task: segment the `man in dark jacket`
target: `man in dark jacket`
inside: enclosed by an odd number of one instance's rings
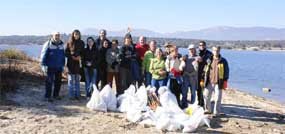
[[[52,38],[43,45],[43,48],[41,52],[41,63],[42,69],[45,74],[47,74],[46,83],[46,89],[45,98],[49,101],[51,102],[52,101],[51,97],[52,89],[52,85],[54,85],[54,89],[53,96],[55,99],[60,99],[59,96],[59,95],[61,84],[62,73],[64,69],[65,61],[64,48],[64,44],[60,39],[60,33],[58,32],[56,32],[52,34]]]
[[[98,77],[96,83],[96,84],[99,89],[99,82],[101,81],[101,90],[107,83],[107,63],[105,57],[107,50],[107,49],[111,48],[112,43],[107,39],[106,34],[107,36],[107,31],[105,29],[101,29],[99,32],[99,36],[96,40],[96,43],[95,43],[99,53],[98,60],[99,60],[98,63],[99,66],[97,72],[98,70]],[[104,42],[107,42],[107,46],[105,45],[104,47]]]
[[[204,107],[203,90],[204,87],[203,86],[202,88],[200,83],[202,83],[204,74],[203,75],[203,70],[206,64],[206,62],[212,55],[212,53],[208,50],[206,48],[206,42],[204,41],[200,41],[199,46],[199,56],[203,59],[201,60],[200,61],[198,67],[198,86],[197,91],[198,101],[198,105],[202,106],[203,107]]]
[[[205,70],[204,86],[206,87],[204,90],[205,114],[206,113],[212,113],[211,106],[211,101],[212,93],[214,90],[215,97],[214,101],[215,101],[214,109],[213,112],[214,116],[218,116],[220,114],[221,110],[222,89],[224,89],[224,83],[226,83],[229,77],[229,68],[227,60],[220,55],[220,49],[219,45],[217,48],[216,46],[212,48],[213,54],[213,56],[208,60],[204,70]]]
[[[101,48],[103,47],[103,41],[107,40],[108,42],[108,48],[111,48],[112,43],[108,40],[106,36],[107,34],[106,30],[105,29],[101,29],[99,33],[99,36],[96,40],[95,45],[96,43],[96,48],[100,49]]]

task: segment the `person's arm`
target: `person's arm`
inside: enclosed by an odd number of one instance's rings
[[[186,66],[186,62],[183,60],[181,60],[180,63],[179,67],[179,71],[183,71]]]
[[[138,55],[136,50],[134,46],[133,47],[131,57],[133,59],[137,59]]]
[[[227,81],[229,78],[229,70],[230,72],[229,68],[228,63],[226,59],[224,59],[224,76],[225,74],[224,79]]]
[[[152,74],[156,73],[155,72],[155,70],[153,66],[154,66],[153,63],[154,65],[153,60],[150,61],[150,65],[149,72]]]
[[[170,72],[170,61],[169,57],[167,57],[165,63],[165,67],[167,72]]]
[[[65,55],[67,58],[71,58],[72,57],[71,52],[69,47],[69,43],[67,43],[65,49]]]
[[[48,65],[47,64],[47,60],[46,62],[47,59],[48,49],[50,41],[46,41],[48,42],[44,43],[43,47],[41,51],[41,53],[40,60],[41,58],[40,62],[41,60],[41,65],[44,66]]]
[[[142,70],[144,71],[146,69],[148,56],[148,52],[147,51],[144,55],[143,61],[142,64]]]
[[[113,62],[111,51],[112,53],[111,49],[108,49],[106,53],[106,60],[107,64],[111,65],[114,61]]]

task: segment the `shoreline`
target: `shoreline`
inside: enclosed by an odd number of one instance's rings
[[[282,105],[280,106],[284,106],[285,109],[285,102],[283,105],[283,103],[273,99],[266,98],[261,96],[255,95],[254,94],[249,92],[243,91],[240,89],[235,88],[231,88],[226,90],[233,90],[240,93],[249,95],[250,96],[257,99],[265,101],[272,103]]]
[[[279,103],[281,105],[285,106],[285,102],[283,102],[283,101],[272,98],[268,98],[260,96],[250,92],[248,92],[242,89],[236,88],[230,88],[230,90],[234,90],[239,92],[249,94],[250,96],[258,98],[263,100],[270,101],[274,103]],[[269,93],[270,95],[270,92]]]
[[[284,49],[278,49],[280,48],[276,49],[274,48],[270,50],[271,49],[265,48],[267,49],[256,48],[252,48],[254,49],[250,48],[243,49],[241,48],[234,48],[232,49],[224,48],[224,50],[228,50],[239,51],[255,51],[270,52],[283,52],[285,51],[285,47]],[[0,44],[0,46],[25,46],[25,44],[16,44],[18,45],[10,44]],[[29,44],[26,46],[33,45],[37,45],[41,46],[43,45],[37,44]],[[178,47],[180,48],[187,49],[187,47],[181,46]]]

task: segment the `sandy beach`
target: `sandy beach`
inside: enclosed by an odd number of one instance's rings
[[[24,133],[35,134],[47,133],[52,134],[59,134],[80,133],[84,134],[95,133],[165,133],[151,126],[144,126],[139,124],[131,123],[126,120],[125,113],[108,112],[107,113],[92,111],[86,108],[87,100],[83,97],[79,100],[69,100],[67,96],[67,84],[63,84],[61,94],[63,96],[62,100],[57,100],[51,103],[44,101],[43,98],[44,88],[43,83],[36,84],[32,82],[26,82],[16,92],[7,94],[7,100],[1,102],[0,109],[0,134],[20,134]],[[258,97],[232,89],[223,91],[222,110],[226,115],[216,118],[211,119],[211,128],[201,127],[197,130],[197,133],[276,133],[285,133],[285,122],[284,117],[285,113],[285,109],[284,105]],[[84,87],[82,82],[81,90],[82,95],[84,95]]]

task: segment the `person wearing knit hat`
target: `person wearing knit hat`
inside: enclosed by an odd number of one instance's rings
[[[132,61],[136,60],[137,54],[136,56],[135,48],[132,42],[132,38],[130,33],[127,33],[125,36],[124,40],[124,44],[120,49],[119,55],[120,67],[119,69],[120,81],[121,90],[118,90],[122,92],[118,93],[116,94],[118,95],[123,94],[125,89],[126,90],[133,82],[132,72],[131,65]]]

